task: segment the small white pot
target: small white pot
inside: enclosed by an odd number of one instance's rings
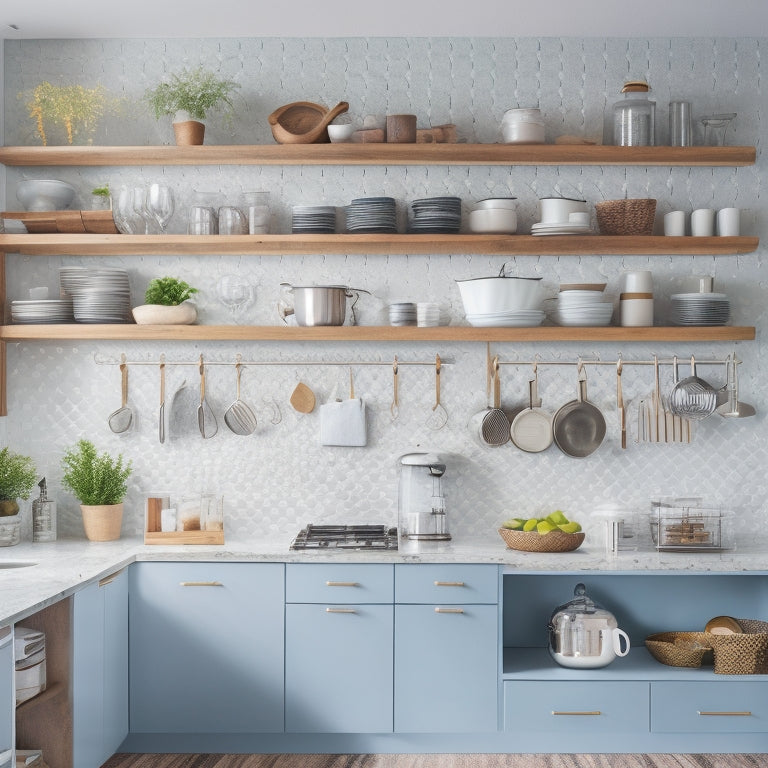
[[[132,313],[137,324],[167,325],[186,324],[193,324],[197,318],[196,306],[187,300],[176,306],[154,305],[143,305],[133,308]]]

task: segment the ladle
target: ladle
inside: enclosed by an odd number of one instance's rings
[[[130,428],[133,420],[133,415],[131,409],[127,406],[128,388],[128,371],[127,364],[123,361],[120,366],[121,376],[121,407],[113,412],[108,419],[108,423],[112,432],[118,434],[125,432]]]
[[[726,418],[742,418],[756,415],[756,409],[750,404],[738,401],[738,382],[737,365],[738,363],[735,354],[732,359],[729,355],[728,366],[728,402],[719,406],[716,411],[722,416]]]
[[[257,425],[257,420],[253,411],[240,397],[241,371],[241,361],[236,362],[236,398],[226,411],[224,415],[224,420],[227,427],[235,434],[243,436],[249,436],[255,432]]]

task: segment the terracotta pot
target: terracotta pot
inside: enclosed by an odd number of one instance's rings
[[[6,517],[16,515],[19,511],[19,506],[16,500],[12,499],[2,499],[0,502],[0,517]]]
[[[111,505],[80,505],[86,536],[90,541],[112,541],[120,538],[123,510],[123,503]]]
[[[195,304],[189,302],[183,302],[177,306],[154,305],[143,305],[133,308],[132,313],[137,324],[173,325],[178,324],[191,324],[195,322],[197,315]]]
[[[180,146],[203,145],[204,141],[205,125],[199,121],[190,120],[181,122],[174,122],[173,125],[175,135],[176,145]]]

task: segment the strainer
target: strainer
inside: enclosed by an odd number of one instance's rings
[[[679,381],[676,360],[673,366],[674,384],[668,399],[669,410],[675,415],[694,421],[706,419],[714,413],[717,407],[717,395],[713,387],[707,382],[697,376],[694,356],[691,356],[691,375]]]
[[[499,365],[498,356],[493,361],[493,377],[492,381],[493,395],[493,406],[486,409],[482,417],[479,431],[482,442],[490,446],[500,446],[510,441],[510,420],[500,406],[500,388]]]

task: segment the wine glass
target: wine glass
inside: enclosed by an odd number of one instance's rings
[[[229,274],[221,277],[218,282],[216,288],[218,297],[221,302],[230,309],[233,318],[254,300],[254,288],[246,279],[239,275]]]
[[[137,234],[151,234],[155,228],[155,221],[153,216],[147,206],[148,193],[146,187],[134,187],[132,190],[132,208],[137,220],[138,228]],[[143,227],[139,221],[138,220],[143,220]]]
[[[113,217],[117,228],[120,233],[133,235],[138,234],[144,234],[146,229],[145,219],[134,210],[134,189],[123,185],[113,199]]]
[[[174,196],[172,188],[165,184],[159,183],[152,183],[149,187],[146,200],[146,206],[149,212],[157,223],[161,234],[165,234],[167,225],[174,212]]]

